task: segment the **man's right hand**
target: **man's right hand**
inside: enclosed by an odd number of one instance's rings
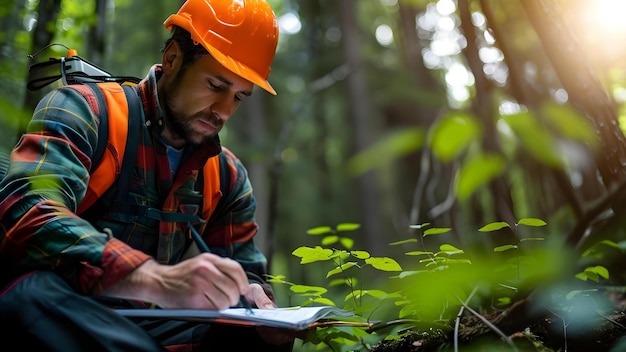
[[[247,276],[239,263],[231,259],[207,253],[202,253],[175,265],[162,265],[153,260],[147,261],[122,280],[104,291],[104,295],[127,299],[139,300],[154,303],[163,308],[223,309],[236,305],[241,295],[245,295],[248,285]]]

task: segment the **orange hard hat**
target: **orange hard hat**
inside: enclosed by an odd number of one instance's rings
[[[182,6],[177,13],[170,16],[164,22],[165,27],[169,30],[175,25],[184,29],[190,33],[192,40],[200,44],[219,62],[225,67],[239,76],[255,84],[274,95],[277,94],[267,80],[270,73],[270,67],[275,55],[278,38],[278,27],[276,17],[269,4],[264,0],[187,0]]]

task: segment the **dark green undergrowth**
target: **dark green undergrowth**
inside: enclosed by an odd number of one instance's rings
[[[622,297],[624,288],[618,280],[613,280],[608,268],[601,263],[608,253],[623,255],[626,244],[604,240],[592,246],[582,254],[577,254],[560,243],[540,237],[519,236],[519,228],[526,227],[527,231],[547,225],[544,221],[536,218],[523,218],[513,225],[502,222],[489,223],[476,231],[486,234],[507,232],[512,241],[497,246],[486,252],[467,251],[453,244],[433,240],[453,229],[420,224],[411,227],[420,234],[415,238],[388,244],[413,249],[406,251],[403,258],[379,257],[355,248],[351,234],[359,229],[359,224],[345,223],[332,228],[327,226],[310,229],[307,234],[320,237],[320,245],[298,247],[292,253],[305,266],[315,265],[325,277],[326,285],[305,285],[291,282],[283,275],[270,276],[269,281],[276,285],[288,285],[291,305],[330,305],[353,311],[357,322],[370,322],[370,327],[334,326],[312,329],[296,348],[302,351],[567,351],[585,350],[581,347],[608,351],[618,345],[620,337],[626,333],[626,322],[622,322]]]

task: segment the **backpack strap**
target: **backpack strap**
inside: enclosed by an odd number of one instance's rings
[[[129,86],[122,86],[125,91],[129,110],[128,121],[128,130],[125,147],[125,156],[122,162],[120,175],[118,178],[119,181],[115,199],[125,199],[129,193],[129,186],[131,182],[132,171],[134,170],[139,141],[140,127],[139,117],[141,113],[141,104],[135,90]]]
[[[84,84],[92,90],[98,109],[99,124],[98,129],[98,143],[91,159],[92,161],[92,165],[91,170],[94,170],[101,160],[106,150],[108,142],[108,113],[106,100],[101,90],[97,86],[95,83]]]
[[[93,84],[82,84],[89,87],[98,104],[98,114],[100,121],[98,129],[99,137],[93,159],[90,178],[86,195],[79,205],[77,213],[82,213],[97,201],[110,187],[115,181],[122,169],[122,164],[127,151],[136,152],[137,146],[128,148],[127,144],[132,142],[137,143],[137,138],[128,138],[130,120],[138,120],[141,112],[141,104],[132,86],[127,88],[115,82]],[[134,126],[138,128],[138,124],[135,122]],[[127,161],[134,163],[134,157],[131,161]]]

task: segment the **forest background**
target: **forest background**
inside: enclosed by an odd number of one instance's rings
[[[422,250],[435,252],[445,243],[478,257],[504,245],[519,245],[522,238],[542,238],[540,246],[555,253],[569,248],[578,257],[604,240],[614,244],[619,259],[602,257],[602,264],[611,270],[613,283],[621,283],[625,275],[620,271],[625,237],[622,224],[626,175],[626,142],[621,126],[626,98],[626,29],[623,2],[607,0],[340,0],[269,0],[279,19],[280,39],[270,78],[276,97],[259,90],[243,105],[221,134],[223,142],[247,164],[257,199],[260,231],[256,241],[270,259],[270,271],[290,282],[327,286],[327,268],[302,265],[292,252],[299,247],[320,245],[320,237],[307,235],[308,229],[357,223],[359,227],[341,235],[350,237],[351,247],[410,266],[416,259],[406,254],[417,240]],[[29,64],[67,55],[67,49],[56,45],[28,59],[49,44],[57,42],[77,50],[80,56],[115,74],[143,77],[152,64],[157,63],[168,32],[161,24],[183,1],[121,0],[10,0],[0,3],[0,150],[8,152],[18,139],[35,106],[46,90],[30,92],[26,87]],[[294,304],[292,292],[278,284],[277,297],[279,305]],[[388,274],[361,277],[371,286],[383,287]],[[519,220],[540,218],[547,225],[521,229]],[[499,222],[509,226],[484,233],[483,226]],[[425,236],[424,228],[443,229],[435,236]],[[340,237],[328,236],[324,243],[332,247]]]

